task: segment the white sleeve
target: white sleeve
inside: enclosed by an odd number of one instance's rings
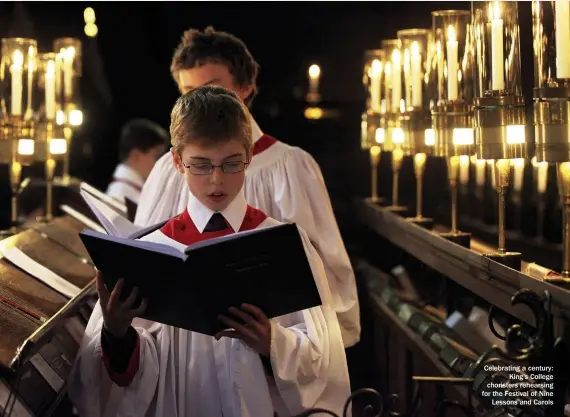
[[[152,170],[143,187],[139,200],[134,223],[135,225],[144,227],[164,221],[181,213],[184,209],[188,201],[189,193],[184,176],[177,171],[173,165],[171,152],[168,152],[157,161]]]
[[[350,385],[345,353],[338,321],[332,305],[332,300],[322,263],[315,249],[304,232],[300,230],[310,264],[323,305],[273,320],[272,324],[271,361],[275,383],[280,395],[288,409],[294,416],[310,408],[325,408],[342,416],[344,403],[350,394]]]
[[[145,416],[154,398],[159,376],[159,365],[157,349],[157,334],[161,327],[154,325],[145,326],[146,320],[140,320],[141,326],[136,325],[137,318],[133,324],[139,336],[140,350],[139,368],[128,387],[123,388],[112,382],[101,357],[101,332],[103,321],[101,308],[98,302],[92,314],[86,329],[85,334],[74,365],[67,382],[69,396],[81,417]]]
[[[317,250],[323,263],[333,299],[334,307],[338,317],[345,347],[354,346],[360,339],[360,312],[354,272],[339,230],[321,170],[312,156],[299,148],[294,148],[284,154],[283,162],[276,164],[273,182],[275,203],[280,216],[271,215],[281,221],[288,222],[294,222],[305,230],[310,240]]]

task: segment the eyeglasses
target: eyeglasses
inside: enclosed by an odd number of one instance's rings
[[[242,172],[249,163],[250,162],[238,161],[227,161],[220,165],[214,165],[210,163],[206,163],[190,164],[186,165],[182,163],[183,166],[188,169],[191,174],[196,175],[207,175],[213,173],[215,168],[221,168],[224,173],[232,174]]]

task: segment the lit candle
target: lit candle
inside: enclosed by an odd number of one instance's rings
[[[52,59],[47,62],[47,66],[45,76],[45,96],[46,118],[49,120],[53,120],[55,117],[55,63]]]
[[[392,97],[391,108],[392,112],[399,113],[400,111],[401,89],[401,54],[399,49],[395,49],[392,54]]]
[[[422,107],[422,78],[421,57],[418,43],[414,41],[411,46],[411,65],[412,87],[412,105],[415,107]]]
[[[389,110],[387,109],[391,107],[388,95],[389,91],[391,91],[391,79],[392,81],[391,72],[391,63],[392,62],[388,61],[385,63],[384,72],[384,80],[385,84],[384,91],[384,98],[382,98],[382,111],[383,113]]]
[[[492,24],[491,35],[492,46],[491,49],[492,55],[491,59],[492,71],[492,90],[504,90],[504,68],[503,45],[503,21],[500,17],[500,7],[498,2],[494,2],[494,9],[490,3],[490,11],[492,19],[491,26]]]
[[[380,112],[381,108],[380,102],[381,92],[381,84],[382,64],[379,60],[375,59],[372,63],[371,83],[370,88],[371,100],[371,104],[372,110],[376,112]]]
[[[447,38],[447,63],[448,91],[448,100],[457,100],[458,96],[458,43],[456,39],[456,34],[454,29],[451,25],[448,27]]]
[[[25,118],[27,121],[33,117],[32,104],[32,91],[33,77],[35,69],[35,50],[33,46],[28,47],[28,72],[27,94]]]
[[[72,82],[73,76],[73,63],[75,55],[75,51],[74,47],[70,47],[65,50],[63,58],[64,62],[64,94],[67,99],[72,97],[73,86]]]
[[[570,54],[567,52],[570,44],[570,3],[566,0],[559,0],[553,3],[555,10],[555,20],[556,62],[557,78],[570,78]]]
[[[15,50],[13,56],[13,62],[11,66],[11,112],[13,116],[20,116],[22,113],[22,97],[23,87],[22,83],[23,71],[23,55],[20,50]]]

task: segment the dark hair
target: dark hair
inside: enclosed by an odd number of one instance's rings
[[[128,157],[131,151],[136,149],[145,152],[159,145],[164,145],[166,152],[166,147],[169,141],[168,132],[163,128],[157,124],[147,119],[132,119],[125,124],[122,129],[119,144],[119,157],[121,161],[125,161]]]
[[[246,150],[246,154],[249,155],[253,145],[251,119],[248,109],[241,101],[236,94],[220,86],[212,86],[208,85],[196,88],[181,96],[177,101],[171,113],[171,123],[170,127],[171,143],[175,151],[180,153],[187,144],[198,142],[206,144],[214,144],[236,139],[240,141]]]
[[[211,25],[204,30],[190,29],[184,32],[182,39],[175,51],[171,64],[171,74],[177,84],[179,83],[178,74],[180,70],[192,69],[210,63],[218,63],[226,65],[236,84],[241,87],[252,86],[253,90],[249,97],[245,101],[249,107],[257,92],[256,82],[259,70],[259,66],[247,48],[243,41],[228,33],[215,30]]]

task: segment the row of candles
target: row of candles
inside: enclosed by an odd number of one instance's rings
[[[69,147],[73,132],[83,122],[83,114],[79,107],[79,100],[77,83],[81,73],[81,40],[74,38],[59,38],[54,41],[53,46],[55,52],[39,53],[36,40],[24,38],[3,38],[1,42],[0,81],[2,88],[0,96],[1,106],[0,164],[10,164],[10,181],[12,189],[12,228],[2,233],[4,235],[16,233],[18,224],[17,198],[21,181],[22,168],[36,161],[45,162],[46,196],[46,210],[44,219],[49,220],[52,216],[52,191],[56,161],[63,160],[62,179],[63,184],[69,182]]]
[[[499,199],[499,243],[497,252],[486,256],[515,268],[520,268],[521,254],[507,251],[504,231],[505,193],[514,166],[513,187],[521,189],[524,161],[531,158],[533,149],[540,177],[538,181],[545,189],[548,162],[559,163],[560,192],[565,197],[564,222],[570,225],[570,132],[568,125],[570,114],[570,54],[567,49],[570,44],[570,3],[566,1],[551,2],[539,0],[532,1],[533,35],[520,33],[517,1],[471,1],[471,10],[446,10],[432,12],[432,29],[409,29],[398,31],[396,39],[382,40],[381,49],[367,51],[363,79],[368,91],[367,110],[362,119],[362,146],[370,151],[372,170],[372,201],[383,204],[377,193],[377,168],[381,152],[391,152],[393,177],[392,200],[387,209],[403,214],[408,210],[398,205],[398,174],[404,155],[413,155],[417,182],[416,216],[408,220],[430,228],[432,221],[422,216],[422,180],[426,157],[430,155],[447,159],[452,199],[451,232],[441,236],[469,247],[469,234],[459,231],[457,225],[457,183],[465,181],[470,160],[476,164],[477,183],[487,164],[493,164],[495,185]],[[522,95],[520,47],[521,36],[533,36],[535,77],[534,104],[535,143],[528,143],[525,134],[526,117],[524,99]],[[570,279],[570,226],[564,228],[564,258],[562,276]]]

